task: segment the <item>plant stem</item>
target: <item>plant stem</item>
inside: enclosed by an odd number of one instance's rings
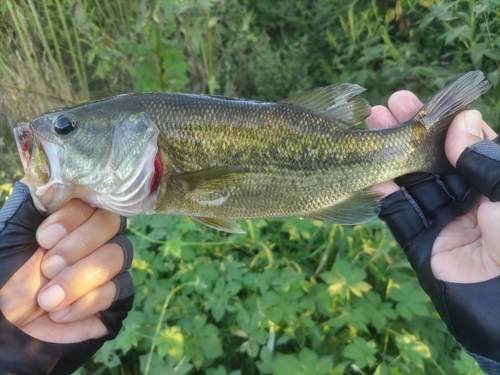
[[[189,283],[182,284],[175,288],[171,290],[171,291],[167,296],[163,305],[162,310],[158,322],[155,333],[152,339],[153,342],[150,348],[144,375],[148,375],[150,368],[153,353],[155,346],[154,341],[160,332],[165,313],[168,307],[169,302],[173,295],[183,288],[183,287],[196,284],[196,282],[187,282]]]

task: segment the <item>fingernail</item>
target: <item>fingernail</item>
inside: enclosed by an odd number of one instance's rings
[[[41,268],[43,273],[47,278],[51,279],[58,275],[62,270],[68,266],[65,260],[59,255],[55,254],[55,255],[50,256],[42,262]]]
[[[38,302],[41,308],[47,311],[52,310],[59,306],[65,298],[65,293],[62,287],[58,285],[54,285],[40,293],[38,298]]]
[[[40,246],[44,248],[49,249],[53,247],[61,240],[66,236],[66,231],[62,225],[58,224],[52,224],[47,227],[39,232],[37,236],[37,240]]]
[[[470,110],[465,113],[465,119],[464,117],[465,125],[465,126],[467,130],[470,134],[480,138],[482,139],[483,138],[482,127],[482,116],[480,112],[476,110]]]
[[[69,306],[64,309],[60,311],[52,312],[49,315],[52,320],[57,322],[62,320],[62,319],[68,315],[71,310],[71,306]]]

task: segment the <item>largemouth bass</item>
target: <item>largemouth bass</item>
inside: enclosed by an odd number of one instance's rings
[[[278,103],[269,103],[218,96],[168,93],[125,94],[73,107],[48,112],[30,122],[21,123],[15,128],[16,140],[25,171],[25,179],[39,211],[52,213],[72,198],[79,198],[93,205],[126,216],[142,213],[152,214],[185,215],[216,229],[232,232],[241,232],[233,220],[293,216],[317,219],[340,224],[356,224],[372,220],[378,213],[377,194],[363,191],[368,186],[416,171],[447,173],[453,170],[444,153],[444,141],[448,125],[457,113],[474,105],[489,85],[480,71],[473,71],[460,77],[435,94],[411,120],[398,126],[372,130],[353,128],[370,114],[370,105],[363,99],[349,100],[364,90],[356,84],[339,84],[311,90]]]

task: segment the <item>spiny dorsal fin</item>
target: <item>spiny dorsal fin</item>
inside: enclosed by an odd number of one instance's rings
[[[381,194],[361,190],[354,193],[342,201],[332,206],[304,215],[306,217],[327,222],[345,225],[354,225],[364,223],[373,220],[378,216],[380,203],[376,201],[381,198]]]
[[[313,89],[281,101],[280,103],[293,105],[309,111],[322,117],[339,122],[348,127],[358,124],[366,119],[371,114],[371,106],[363,99],[358,99],[348,102],[349,99],[366,90],[357,84],[343,83]]]
[[[190,217],[194,220],[214,229],[231,233],[241,234],[246,233],[233,221],[213,218],[197,217]]]

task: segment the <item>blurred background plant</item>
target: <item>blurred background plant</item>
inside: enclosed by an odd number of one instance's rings
[[[495,126],[500,120],[500,0],[393,0],[389,1],[315,0],[112,0],[5,0],[0,3],[0,205],[8,195],[13,182],[22,176],[11,132],[15,122],[32,118],[47,110],[125,92],[174,91],[217,94],[275,101],[313,87],[347,81],[361,84],[369,90],[363,96],[373,105],[386,103],[389,95],[399,89],[411,89],[423,100],[457,76],[472,69],[482,69],[493,86],[479,106],[487,122]],[[132,270],[137,294],[134,308],[117,340],[106,344],[80,374],[332,374],[481,374],[476,364],[455,344],[420,288],[401,251],[383,225],[377,221],[363,226],[343,227],[296,219],[244,222],[245,235],[229,235],[204,228],[184,217],[136,217],[129,220],[129,234],[137,250]]]

